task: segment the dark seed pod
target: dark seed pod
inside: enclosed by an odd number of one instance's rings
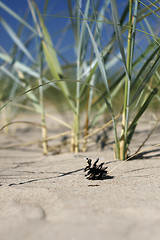
[[[92,163],[92,159],[86,158],[88,164],[85,168],[84,171],[87,172],[85,176],[86,176],[87,179],[92,180],[101,180],[109,178],[114,178],[107,175],[107,170],[106,170],[108,167],[103,168],[105,167],[103,167],[104,163],[99,164],[99,165],[97,164],[99,160],[99,158],[97,158],[97,159],[92,165],[91,161]]]

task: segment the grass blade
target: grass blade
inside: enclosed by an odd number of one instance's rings
[[[154,74],[156,70],[157,70],[160,65],[160,55],[159,55],[153,64],[151,68],[147,73],[145,77],[140,85],[133,96],[130,102],[130,105],[134,103],[134,102],[137,98],[143,89],[144,89],[146,85],[150,80]],[[152,58],[154,54],[155,56],[156,50],[151,56]],[[145,71],[145,69],[143,66],[143,70]],[[148,64],[148,61],[147,62]]]
[[[76,0],[77,6],[78,6],[81,13],[84,19],[83,21],[84,21],[88,30],[92,43],[95,53],[95,54],[97,58],[98,65],[102,76],[102,78],[106,87],[108,95],[110,96],[109,88],[108,83],[107,77],[104,65],[100,54],[96,44],[95,40],[88,24],[84,17],[84,15],[77,1]],[[113,113],[113,110],[110,104],[110,109]]]
[[[14,81],[22,86],[24,86],[21,81],[20,81],[18,77],[16,77],[13,73],[3,66],[0,66],[0,70],[4,73],[9,77],[14,80]]]
[[[154,96],[157,94],[158,90],[157,88],[154,88],[150,94],[142,105],[140,109],[137,113],[135,117],[131,123],[128,129],[127,145],[128,146],[131,140],[136,127],[137,123],[139,119],[148,107]]]
[[[2,8],[4,10],[13,17],[25,26],[34,33],[37,34],[37,31],[27,23],[24,19],[20,17],[11,9],[3,3],[2,2],[1,0],[0,2],[0,8]]]
[[[51,73],[54,78],[54,79],[59,80],[63,78],[63,75],[62,70],[57,57],[56,52],[53,46],[52,41],[50,37],[49,33],[46,27],[39,11],[37,6],[34,1],[33,3],[35,8],[38,15],[39,20],[42,30],[44,36],[44,40],[42,42],[43,49],[46,60],[47,63]],[[67,85],[66,82],[58,81],[60,82],[57,82],[58,85],[61,89],[72,110],[75,112],[76,111]]]
[[[118,12],[116,1],[117,0],[111,0],[112,14],[113,14],[114,26],[117,39],[119,47],[119,49],[121,53],[122,59],[124,64],[125,70],[126,68],[126,58],[124,50],[123,41],[122,37],[121,30],[120,22]],[[127,70],[126,71],[127,73]]]
[[[116,0],[111,0],[111,4],[113,17],[115,30],[119,47],[119,48],[122,58],[126,75],[125,87],[124,94],[124,102],[122,120],[122,127],[121,136],[123,136],[123,137],[120,143],[120,159],[124,159],[125,157],[125,146],[127,135],[127,131],[129,119],[129,103],[130,94],[131,74],[131,69],[132,63],[130,58],[132,49],[131,48],[131,42],[132,28],[129,28],[128,34],[128,38],[127,57],[127,65],[126,63],[126,59],[124,49],[122,36],[120,22],[118,14],[117,3],[116,5]],[[129,23],[131,27],[132,25],[132,1],[130,1],[129,4]]]
[[[119,155],[119,146],[117,134],[116,122],[115,122],[111,99],[110,94],[108,83],[107,77],[103,61],[100,54],[96,44],[95,40],[88,24],[84,17],[84,15],[77,1],[78,0],[75,0],[78,7],[83,17],[83,21],[84,21],[88,30],[89,35],[92,43],[95,54],[96,55],[98,64],[102,77],[104,83],[107,91],[109,101],[108,102],[105,97],[105,100],[112,117],[114,129],[115,135],[115,140],[117,152],[117,155]]]
[[[4,19],[3,21],[3,18],[0,17],[0,21],[2,24],[4,28],[9,35],[16,44],[21,50],[22,51],[23,51],[28,58],[33,62],[35,62],[34,58],[32,56],[26,48],[22,42],[17,36],[15,33],[7,23]]]
[[[47,131],[45,118],[45,114],[44,99],[44,92],[42,87],[40,88],[39,89],[39,99],[41,111],[41,118],[42,130],[41,128],[42,132],[42,137],[43,143],[42,141],[43,150],[43,154],[46,155],[47,155],[48,151],[47,137]],[[40,42],[39,59],[39,85],[42,85],[43,81],[43,73],[42,75],[43,69],[43,55],[42,42]]]

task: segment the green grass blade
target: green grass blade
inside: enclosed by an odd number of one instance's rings
[[[29,85],[27,89],[24,93],[23,93],[15,97],[12,97],[12,100],[8,101],[4,106],[2,106],[0,110],[4,108],[6,106],[11,102],[22,96],[26,94],[26,96],[27,94],[32,103],[35,109],[39,112],[40,112],[40,109],[37,98],[36,97],[31,91],[29,88]],[[2,71],[9,77],[17,83],[24,88],[25,86],[19,79],[19,78],[15,76],[12,72],[7,70],[7,69],[2,66],[0,68],[1,72]],[[12,88],[11,93],[13,89],[14,91],[14,88]],[[13,95],[12,93],[11,95]]]
[[[52,57],[54,61],[54,63],[52,67],[53,67],[53,69],[52,74],[54,71],[54,76],[56,79],[61,78],[59,77],[63,75],[61,67],[58,61],[57,55],[52,43],[52,41],[49,33],[44,23],[43,18],[42,18],[40,13],[36,4],[34,2],[34,6],[38,15],[39,20],[40,24],[40,26],[41,26],[45,41],[45,48],[43,43],[43,46],[46,50],[46,46],[47,48],[51,54]]]
[[[13,64],[13,68],[16,70],[17,69],[24,73],[28,74],[30,76],[35,78],[39,78],[39,74],[38,72],[34,70],[30,67],[18,61],[15,61]],[[14,59],[9,56],[5,54],[1,53],[0,54],[0,58],[6,62],[12,64],[13,60]],[[51,83],[52,86],[57,89],[60,90],[60,89],[55,83]],[[9,76],[7,73],[10,73],[9,72],[7,69],[3,70],[5,71],[1,70],[7,74]],[[11,77],[15,78],[14,77],[16,78],[15,82],[16,81],[18,80],[19,82],[18,78],[15,77],[16,76],[12,74],[13,76]],[[43,81],[46,82],[48,81],[48,78],[47,80],[44,76],[43,79]],[[6,70],[8,72],[6,73]]]
[[[30,88],[29,88],[21,93],[15,97],[6,102],[5,104],[0,107],[0,111],[4,108],[9,104],[12,102],[16,101],[16,100],[25,95],[31,92],[32,91],[36,90],[37,89],[46,85],[50,84],[50,81],[47,82],[42,84],[43,85],[38,85],[34,87]],[[33,95],[32,94],[33,98],[33,101],[36,102],[37,102],[37,100],[35,96]],[[39,113],[40,111],[40,107],[38,111]]]
[[[85,17],[84,20],[84,21],[88,30],[89,36],[90,34],[90,38],[92,42],[92,43],[95,53],[95,54],[97,58],[98,65],[103,79],[105,85],[108,93],[108,95],[110,95],[109,90],[108,82],[106,73],[105,69],[101,56],[97,47],[97,45],[94,38],[89,26],[86,20],[85,21]],[[83,17],[84,17],[84,15],[77,1],[76,0],[77,6],[78,6],[81,13]],[[111,105],[110,108],[111,109],[112,109]]]
[[[154,60],[153,59],[157,53],[160,49],[160,46],[158,46],[147,59],[140,69],[137,75],[134,80],[133,84],[131,86],[132,89],[134,89],[135,85],[138,81],[140,77],[141,77],[144,72],[146,72],[146,70],[150,62]],[[130,102],[130,105],[133,103],[136,98],[132,98]]]
[[[82,53],[83,53],[85,47],[84,46],[84,40],[86,28],[86,26],[84,22],[81,23],[79,19],[78,19],[80,16],[80,12],[78,11],[80,10],[76,11],[77,17],[77,36],[76,40],[77,56],[77,80],[80,80],[80,76],[83,68],[83,65],[84,61]],[[72,144],[72,148],[73,147],[75,152],[78,152],[79,150],[79,129],[80,111],[80,82],[77,82],[76,87],[76,113],[74,119],[75,119],[73,124],[74,134],[75,135],[74,140],[74,144]],[[85,8],[85,17],[88,17],[89,8],[90,2],[90,0],[87,0]],[[79,1],[80,7],[82,3],[82,1],[81,0]]]
[[[67,0],[68,6],[69,16],[71,17],[69,17],[71,22],[72,30],[73,30],[74,38],[76,39],[77,34],[77,30],[74,19],[72,12],[73,14],[72,1],[71,0]]]
[[[151,69],[148,71],[145,77],[140,85],[137,89],[130,102],[130,105],[134,103],[134,102],[137,98],[141,92],[145,88],[147,83],[149,82],[151,78],[154,74],[156,70],[157,70],[160,65],[160,54],[152,65]],[[154,52],[151,56],[153,59],[153,55],[154,56],[156,52]],[[143,71],[145,71],[145,67],[143,65]],[[148,64],[148,61],[147,62]]]
[[[77,59],[80,64],[82,64],[80,63],[84,60],[82,59],[83,53],[82,55],[83,51],[87,52],[85,51],[87,50],[84,44],[85,43],[86,35],[85,37],[86,29],[86,25],[84,21],[82,21],[81,28],[81,30],[79,34],[78,49]],[[89,9],[90,5],[90,0],[87,0],[86,6],[85,8],[85,12],[84,14],[85,18],[88,18]],[[78,76],[78,80],[80,76],[80,75],[79,73]],[[80,24],[79,22],[78,26]],[[78,21],[80,22],[79,19]]]
[[[137,113],[135,117],[131,123],[128,129],[127,145],[129,144],[131,140],[136,127],[137,123],[139,119],[148,107],[154,96],[157,94],[158,90],[157,88],[154,88],[150,94],[142,105],[140,109]]]
[[[22,82],[20,81],[18,77],[16,77],[13,73],[3,66],[0,66],[0,71],[1,71],[6,74],[6,75],[12,79],[17,83],[22,86],[24,86]]]
[[[1,0],[0,3],[0,8],[1,8],[6,11],[6,12],[17,20],[25,26],[34,33],[37,34],[37,31],[27,23],[24,19],[20,17],[11,9],[3,3],[2,2]]]
[[[97,65],[99,64],[97,64],[93,66],[94,67],[90,69],[90,71],[89,76],[87,73],[85,83],[90,83],[93,76],[94,75],[97,68]],[[83,84],[81,88],[80,94],[80,98],[81,98],[86,90],[87,87],[88,86]]]
[[[8,55],[4,53],[0,52],[0,59],[1,59],[6,62],[11,63],[12,62],[12,58]]]
[[[20,39],[20,37],[19,39],[15,33],[7,23],[6,21],[1,18],[0,17],[0,22],[1,22],[4,28],[9,35],[16,44],[21,50],[22,51],[23,51],[28,58],[33,62],[35,62],[34,58],[32,56],[28,50],[26,48]]]
[[[126,145],[127,131],[129,119],[129,105],[130,93],[131,73],[131,69],[132,63],[130,58],[132,49],[131,48],[131,38],[132,30],[133,29],[129,28],[128,35],[127,54],[127,64],[126,61],[125,53],[124,49],[122,35],[119,17],[116,1],[117,0],[111,0],[111,5],[114,23],[114,26],[117,39],[119,47],[120,52],[122,57],[124,68],[126,73],[126,77],[124,95],[124,103],[123,107],[122,124],[122,129],[121,134],[123,137],[122,141],[120,143],[120,159],[125,159],[126,149]],[[131,26],[132,10],[132,1],[130,1],[129,4],[129,26]]]
[[[45,0],[44,7],[44,11],[43,9],[44,15],[47,11],[48,5],[49,4],[49,0]]]
[[[47,63],[51,73],[54,78],[54,79],[59,80],[60,80],[60,78],[58,72],[53,68],[54,64],[54,59],[48,47],[44,41],[42,41],[42,44],[46,60]],[[58,86],[60,87],[63,93],[66,98],[66,99],[74,112],[75,112],[75,107],[71,99],[71,98],[66,82],[59,81],[59,82],[57,81]]]
[[[87,28],[92,42],[93,48],[94,48],[95,54],[97,58],[97,62],[102,76],[102,78],[106,87],[108,95],[110,95],[109,90],[108,82],[106,73],[105,69],[101,56],[97,47],[97,45],[94,38],[89,26],[86,20],[85,21],[85,17],[77,1],[76,0],[77,6],[78,6],[80,11],[82,15]],[[112,113],[110,114],[113,114],[113,110],[111,104],[111,99],[108,101],[105,100],[110,112]]]
[[[16,69],[16,68],[23,72],[24,73],[26,73],[32,77],[37,78],[39,78],[39,73],[34,70],[30,67],[18,61],[16,61],[13,65],[14,68]]]
[[[125,7],[121,17],[120,20],[120,25],[122,26],[126,19],[128,15],[129,9],[129,1],[128,1]]]
[[[11,50],[10,57],[11,55],[13,59],[14,57],[14,61],[15,60],[17,56],[16,55],[18,52],[18,46],[14,43]],[[18,29],[16,35],[17,33],[17,38],[18,36],[20,40],[24,27],[25,26],[21,23],[19,23]],[[24,42],[25,47],[27,48],[26,44]],[[25,15],[24,13],[24,17],[25,19]]]
[[[160,16],[157,14],[156,13],[154,10],[153,11],[151,7],[152,7],[152,4],[150,4],[150,6],[148,6],[144,3],[142,1],[138,0],[143,6],[146,6],[144,7],[157,17],[160,18]]]
[[[103,21],[100,22],[98,21],[103,20],[103,17],[105,13],[105,10],[109,3],[109,0],[105,2],[104,6],[102,6],[100,13],[99,12],[98,16],[97,27],[95,28],[95,34],[94,33],[95,41],[98,42],[99,40],[99,44],[97,45],[101,45],[100,42],[100,37],[103,25]],[[91,63],[91,64],[87,66],[84,71],[80,78],[81,79],[85,78],[85,82],[89,83],[91,80],[94,73],[95,73],[98,66],[96,57]],[[82,48],[81,55],[81,60],[82,62],[85,61],[85,56],[87,52],[87,46],[89,42],[89,37],[88,33],[86,36],[85,31],[85,23],[83,20],[82,24],[83,28],[82,27],[83,33],[83,38],[81,39],[82,45],[81,50]],[[92,16],[90,16],[91,20],[92,18],[96,19],[94,17],[96,14],[97,5],[99,4],[99,0],[98,2],[95,7],[95,4],[93,4],[94,15],[93,13]],[[87,85],[82,85],[81,88],[80,93],[80,97],[81,97],[87,88]],[[86,6],[85,13],[84,12],[85,19],[89,18],[88,13],[88,6]],[[90,27],[92,27],[92,24],[90,24]],[[81,32],[80,39],[82,35],[82,33]],[[101,47],[100,47],[101,49],[103,48]],[[89,1],[88,4],[89,6]],[[97,29],[98,27],[98,30],[96,30]],[[93,23],[92,21],[91,23]]]
[[[112,14],[113,14],[114,26],[117,39],[119,47],[119,49],[121,53],[122,59],[125,67],[126,69],[126,58],[124,50],[122,35],[121,30],[120,22],[118,12],[117,5],[115,0],[111,0]]]
[[[43,150],[43,154],[46,155],[47,155],[48,151],[48,145],[46,140],[47,138],[47,133],[46,124],[45,113],[44,96],[44,90],[41,86],[41,88],[39,88],[39,103],[41,111],[41,122],[42,126],[44,126],[46,127],[42,127],[41,132],[42,130],[42,136],[43,144],[42,142]],[[39,52],[39,76],[40,76],[38,80],[40,86],[41,84],[42,86],[43,80],[43,68],[44,64],[43,60],[43,56],[42,41],[40,41]]]
[[[135,31],[137,22],[138,6],[138,0],[135,0],[135,5],[133,17],[133,21],[131,40],[131,46],[130,61],[130,73],[132,73],[133,58],[135,45],[135,41],[136,29]]]
[[[78,0],[75,0],[78,7],[83,17],[83,21],[85,22],[93,47],[97,60],[98,64],[101,74],[102,78],[106,88],[108,96],[108,101],[105,97],[105,101],[111,114],[113,122],[114,131],[115,135],[115,140],[117,152],[117,157],[119,154],[119,146],[117,134],[117,129],[112,106],[112,102],[111,100],[109,88],[108,83],[108,81],[105,69],[103,61],[96,44],[95,40],[88,24],[84,17],[84,15],[77,1]]]
[[[47,63],[51,73],[54,78],[54,79],[58,80],[62,79],[63,75],[63,73],[60,65],[58,60],[56,52],[53,46],[51,38],[47,29],[45,25],[41,15],[36,4],[33,2],[35,8],[38,15],[39,20],[42,30],[43,33],[44,39],[42,42],[43,49],[46,60]],[[67,85],[66,82],[59,81],[58,83],[57,81],[58,86],[60,87],[70,106],[75,113],[75,107],[71,98],[69,90]]]

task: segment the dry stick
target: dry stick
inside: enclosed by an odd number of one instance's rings
[[[29,142],[22,144],[15,144],[8,146],[4,147],[0,147],[0,149],[7,149],[17,147],[22,147],[32,145],[32,144],[43,143],[44,140],[34,140],[36,141]],[[49,137],[46,139],[45,140],[45,141],[49,141],[57,138],[63,136],[67,135],[71,133],[72,132],[69,131],[55,135],[51,137]],[[40,123],[39,125],[42,127],[42,126]],[[2,130],[1,128],[0,130]]]
[[[71,133],[71,146],[70,150],[73,154],[74,150],[74,128],[73,130],[74,126],[73,126]]]
[[[110,122],[106,124],[102,127],[98,129],[92,133],[84,137],[86,138],[86,139],[91,136],[98,132],[102,129],[107,126],[114,121],[111,120]],[[71,152],[73,152],[74,148],[74,135],[73,130],[72,128],[71,137]],[[50,83],[51,82],[47,82],[47,83],[40,85],[26,91],[25,93],[27,93],[37,88]],[[97,88],[87,83],[84,84],[94,88],[94,90],[95,88],[97,92],[100,92]],[[67,81],[72,82],[70,81],[77,82],[82,82],[79,80],[75,80],[68,79],[64,80]],[[13,102],[14,99],[11,99],[5,106],[12,102]],[[32,108],[25,106],[22,107],[28,109],[32,110]],[[122,113],[118,114],[115,118],[115,121],[121,114]],[[62,80],[57,80],[54,82],[59,81],[64,81]],[[20,96],[24,94],[23,92]],[[64,123],[62,120],[61,123]],[[70,126],[69,124],[69,128],[71,128]],[[18,107],[18,104],[14,104],[17,105]],[[4,106],[3,107],[4,109]]]
[[[111,120],[99,128],[87,135],[83,138],[84,139],[82,140],[87,139],[92,136],[99,132],[106,127],[112,124],[113,121]],[[53,116],[48,113],[46,113],[46,117],[47,116],[55,120],[68,128],[71,129],[71,125],[68,124],[63,121],[64,120],[59,120],[59,119]],[[27,109],[32,111],[36,111],[31,107],[27,106],[24,106],[20,104],[15,103],[17,104],[13,104],[13,105]],[[74,138],[73,133],[73,131],[68,132],[71,133],[71,141]],[[121,115],[121,113],[119,113],[115,118],[115,120],[119,118]],[[22,122],[21,120],[21,123],[32,123],[30,122],[24,121]],[[43,127],[42,126],[41,123],[39,126]],[[73,152],[73,149],[71,149],[71,152]],[[15,123],[17,122],[13,122],[10,124]],[[36,124],[37,126],[39,125],[37,124]],[[0,131],[2,130],[1,128]],[[4,125],[3,127],[5,127]],[[72,147],[72,144],[71,145]]]
[[[137,154],[147,141],[152,134],[156,127],[157,127],[159,120],[157,120],[155,126],[153,127],[148,135],[140,146],[135,153],[136,154]]]
[[[17,124],[21,123],[25,124],[29,124],[41,127],[46,127],[43,125],[38,123],[27,121],[13,121],[15,122],[10,122],[6,124],[0,128],[0,131],[9,126],[10,125],[15,124],[19,123]]]
[[[8,119],[6,109],[3,110],[5,111],[1,111],[1,120],[2,124],[5,124],[5,126],[7,121],[8,123]],[[9,130],[7,127],[5,130],[4,128],[4,134],[8,134]],[[0,104],[3,105],[3,102]]]
[[[57,138],[63,136],[71,134],[71,131],[67,131],[62,133],[46,138],[48,139],[46,140],[52,140]]]
[[[84,139],[86,139],[93,135],[97,133],[103,129],[111,124],[112,124],[113,120],[111,120],[105,124],[101,127],[92,132],[84,137]],[[119,118],[120,115],[121,117],[121,113],[119,113],[115,118],[115,120]]]
[[[62,125],[63,125],[69,129],[72,129],[71,125],[65,122],[64,121],[57,118],[48,113],[46,113],[46,117],[47,116],[54,120],[58,122]]]
[[[157,120],[155,125],[150,132],[143,142],[140,146],[135,153],[125,160],[126,161],[127,161],[133,157],[139,155],[141,153],[145,152],[147,150],[151,149],[160,145],[160,144],[155,145],[142,151],[139,150],[144,146],[144,145],[151,135],[157,126],[157,125],[159,121],[160,120]],[[110,171],[111,172],[118,167],[121,163],[119,164]],[[123,161],[122,163],[124,163]]]
[[[86,116],[85,129],[85,136],[89,135],[88,134],[88,125],[89,121],[88,114],[89,100],[89,90],[87,96],[86,112]],[[87,138],[84,137],[83,147],[82,151],[85,152],[86,152],[87,146]]]
[[[62,125],[63,125],[69,129],[73,128],[71,126],[71,125],[65,122],[64,121],[57,118],[46,112],[46,116],[56,121]],[[15,106],[25,109],[35,112],[39,113],[40,112],[35,109],[31,107],[22,105],[23,104],[13,103],[11,104],[14,106]]]
[[[157,147],[160,146],[160,144],[157,144],[155,145],[145,149],[142,151],[140,151],[132,155],[128,158],[126,159],[122,162],[116,166],[112,169],[111,168],[110,173],[122,164],[124,163],[133,157],[134,157],[142,153]]]
[[[30,142],[29,142],[22,144],[15,144],[4,147],[0,147],[1,150],[6,149],[8,149],[18,147],[23,147],[31,145],[38,143],[42,143],[44,141],[42,140],[38,140]]]

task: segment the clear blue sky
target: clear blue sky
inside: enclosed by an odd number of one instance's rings
[[[72,62],[73,58],[73,50],[71,53],[71,49],[73,49],[74,40],[74,36],[73,35],[72,30],[67,31],[67,34],[63,33],[63,37],[62,39],[59,31],[64,28],[65,28],[67,24],[70,20],[66,18],[54,17],[46,17],[46,21],[45,22],[50,33],[52,37],[54,45],[58,51],[59,51],[68,59],[69,59],[69,55]],[[51,0],[47,1],[49,2],[48,6],[47,13],[52,15],[69,16],[68,9],[67,0]],[[27,0],[2,0],[3,4],[4,3],[10,8],[14,11],[20,16],[23,17],[28,7],[28,5]],[[0,31],[1,35],[0,40],[0,46],[3,46],[4,50],[5,49],[8,53],[12,46],[13,46],[13,42],[4,29],[0,23]],[[0,7],[0,16],[2,16],[5,20],[12,28],[16,33],[17,31],[19,26],[19,22],[3,10]],[[117,0],[117,2],[119,7],[120,15],[127,2],[127,0]],[[35,1],[39,8],[41,13],[43,13],[43,11],[45,0],[35,0]],[[33,21],[30,12],[27,18],[28,23],[33,25]],[[102,4],[106,0],[101,0]],[[25,33],[24,31],[23,38],[25,38]],[[107,38],[107,32],[104,34],[106,34],[105,38]],[[73,4],[76,2],[73,0]],[[35,50],[32,47],[33,51]],[[27,32],[26,35],[27,37]],[[34,51],[33,54],[34,56]]]
[[[63,18],[58,18],[46,17],[46,21],[47,27],[52,37],[54,44],[55,44],[60,48],[62,44],[59,40],[60,34],[58,34],[58,31],[66,26],[67,21],[70,21]],[[68,12],[67,1],[68,0],[56,0],[52,1],[50,0],[48,6],[47,13],[49,14],[53,14],[65,16],[69,16]],[[4,3],[10,8],[18,14],[19,16],[24,17],[25,12],[28,8],[28,4],[27,0],[2,0],[3,4]],[[13,42],[0,23],[0,31],[1,35],[0,40],[0,45],[4,47],[4,49],[8,52],[11,48],[13,44]],[[17,31],[19,26],[19,22],[16,20],[2,9],[0,7],[0,16],[4,18],[5,21],[9,24],[16,33]],[[43,10],[45,1],[43,0],[37,0],[35,1],[39,8],[41,13],[43,13]],[[71,44],[71,38],[64,35],[65,39],[65,44]],[[33,25],[33,21],[30,13],[27,18],[28,23],[32,25]]]

